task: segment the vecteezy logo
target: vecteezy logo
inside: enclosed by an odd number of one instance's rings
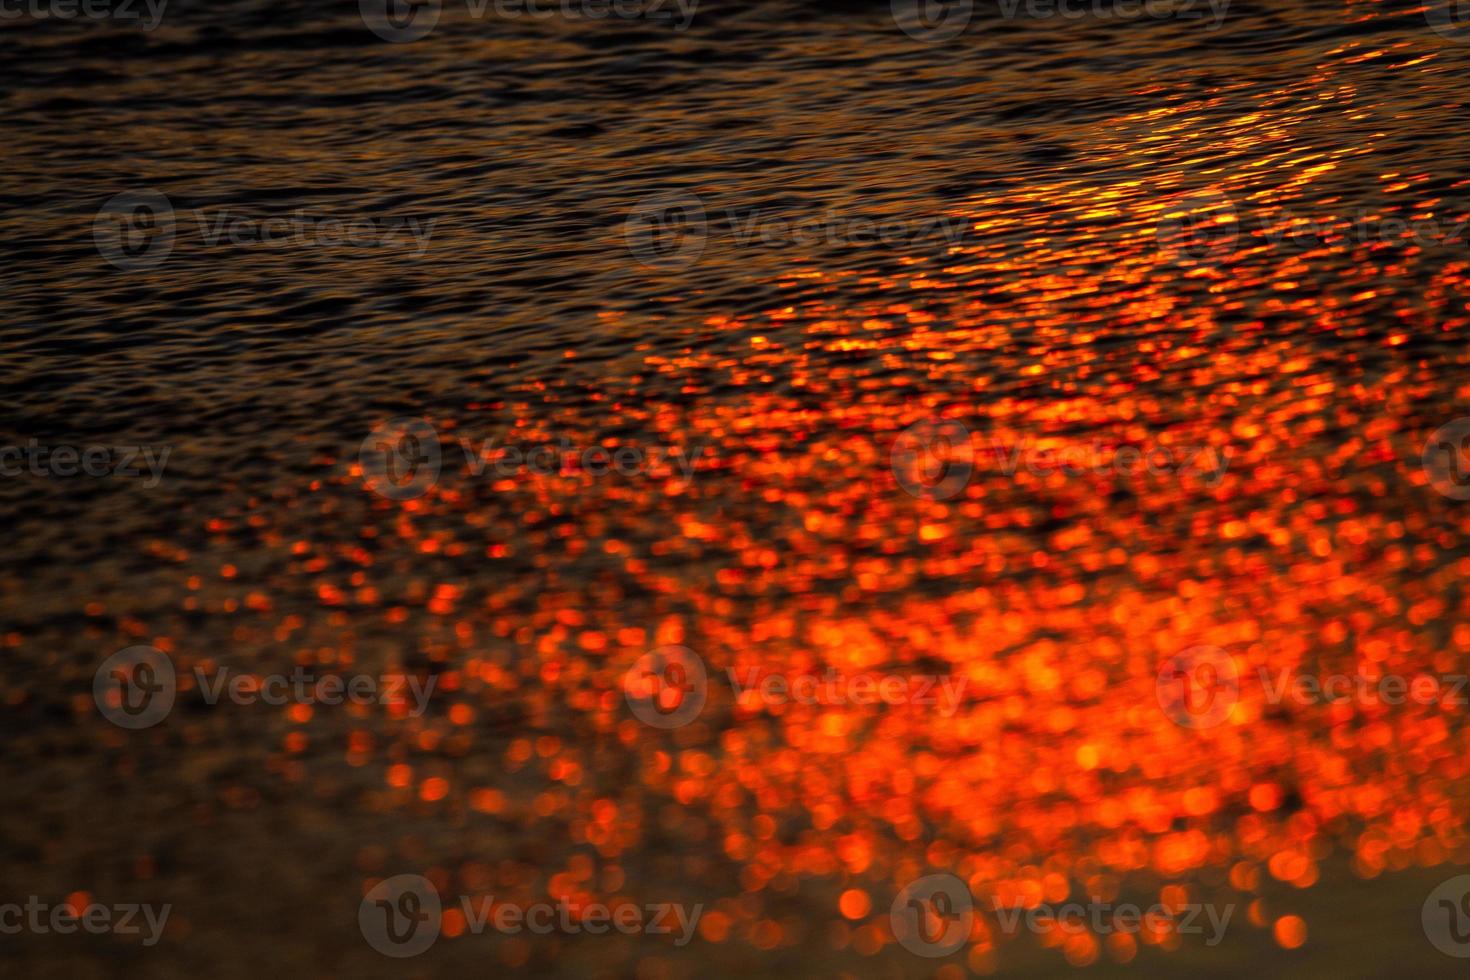
[[[1442,953],[1455,958],[1470,958],[1470,875],[1460,875],[1443,882],[1432,891],[1422,906],[1421,921],[1426,937]]]
[[[364,937],[373,948],[384,955],[397,958],[411,957],[426,951],[437,939],[440,931],[442,906],[438,891],[427,878],[416,874],[400,874],[384,880],[372,888],[363,899],[359,908],[359,927]]]
[[[442,10],[442,0],[359,0],[360,15],[365,25],[381,39],[395,43],[410,42],[422,39],[432,32],[438,23]]]
[[[890,0],[890,12],[894,21],[904,33],[917,40],[928,43],[941,43],[962,34],[968,25],[973,13],[973,0]]]
[[[393,500],[415,499],[427,492],[437,481],[440,474],[442,454],[438,432],[427,420],[417,417],[397,417],[378,424],[360,446],[359,461],[364,481],[372,491]]]
[[[155,268],[167,260],[174,247],[176,222],[174,211],[168,198],[160,192],[149,189],[120,193],[105,201],[94,218],[93,237],[98,252],[111,265],[125,271],[139,271]]]
[[[684,269],[697,261],[702,254],[707,240],[707,222],[702,202],[697,195],[687,192],[666,192],[648,196],[640,200],[629,213],[624,223],[624,239],[632,255],[642,264],[669,269]]]
[[[1470,500],[1470,417],[1462,417],[1449,422],[1435,431],[1426,444],[1423,453],[1423,465],[1433,488],[1446,497],[1458,500]]]
[[[1202,262],[1219,260],[1230,253],[1238,239],[1238,221],[1233,201],[1215,187],[1177,195],[1164,205],[1156,230],[1156,237],[1162,254],[1170,261]]]
[[[680,727],[694,720],[703,709],[707,696],[707,678],[704,662],[694,651],[682,646],[665,645],[643,655],[624,675],[625,697],[634,715],[640,720],[653,727],[668,729]]]
[[[890,453],[890,464],[899,485],[911,495],[929,500],[948,500],[961,493],[967,486],[974,468],[974,452],[970,432],[962,423],[952,420],[923,420],[904,429],[895,440]]]
[[[135,730],[150,727],[163,719],[172,708],[176,693],[175,669],[170,659],[158,649],[143,644],[120,650],[107,658],[94,674],[93,695],[99,711],[107,720],[120,727]]]
[[[1226,721],[1239,696],[1239,673],[1234,657],[1217,647],[1202,645],[1189,648],[1164,661],[1156,677],[1156,695],[1160,705],[1171,720],[1184,727],[1198,729],[1212,728]]]
[[[902,946],[917,955],[933,958],[946,956],[958,950],[969,940],[974,922],[973,899],[967,884],[956,875],[944,873],[926,876],[911,883],[898,894],[890,910],[890,920],[894,934]]]
[[[1442,36],[1455,41],[1470,41],[1470,0],[1429,0],[1424,9],[1427,21],[1433,30]]]

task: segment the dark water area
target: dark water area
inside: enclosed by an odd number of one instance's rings
[[[167,449],[157,479],[22,474],[0,478],[4,780],[25,808],[0,820],[3,891],[173,902],[176,918],[161,944],[5,936],[29,976],[439,973],[454,968],[549,976],[955,976],[1082,967],[1228,977],[1248,968],[1444,974],[1457,965],[1418,934],[1422,895],[1470,859],[1463,706],[1279,708],[1248,684],[1230,724],[1199,732],[1159,714],[1158,662],[1204,643],[1260,669],[1460,673],[1470,655],[1465,596],[1467,510],[1423,465],[1426,439],[1466,411],[1470,249],[1469,37],[1412,3],[1231,3],[1221,19],[1012,16],[982,1],[955,37],[913,36],[885,3],[702,2],[684,29],[646,19],[480,18],[450,1],[427,38],[394,44],[368,30],[357,4],[170,1],[158,26],[28,17],[0,22],[3,122],[0,443]],[[1221,949],[982,937],[947,960],[911,957],[882,925],[903,882],[943,869],[983,894],[1132,893],[1263,903]],[[701,902],[719,918],[688,948],[636,938],[453,936],[413,961],[382,958],[358,934],[357,903],[379,878],[423,873],[447,894]],[[166,723],[130,732],[99,718],[90,686],[103,659],[135,643],[156,647],[187,672],[402,671],[440,684],[428,708],[209,706],[186,684]],[[949,422],[984,445],[1113,454],[1124,445],[1211,461],[1158,473],[1006,469],[985,455],[957,495],[910,494],[891,449],[906,430]],[[954,714],[743,703],[725,673],[794,667],[964,677],[965,699]],[[623,674],[652,646],[698,650],[715,682],[700,720],[672,733],[638,725],[623,702]],[[437,478],[410,495],[382,491],[362,447],[403,438],[398,418],[440,459]],[[465,447],[559,447],[557,472],[478,467]],[[154,210],[152,251],[120,253],[114,217],[145,199]],[[640,452],[633,471],[597,476],[585,465],[589,446]],[[1383,918],[1358,929],[1338,896],[1361,893]],[[1288,913],[1308,922],[1301,950],[1272,924]]]
[[[1126,310],[1132,289],[1233,327],[1266,308],[1263,330],[1299,329],[1276,321],[1294,300],[1351,303],[1350,316],[1379,331],[1408,299],[1387,288],[1365,300],[1353,281],[1369,278],[1355,249],[1309,251],[1289,293],[1274,288],[1281,241],[1233,257],[1227,301],[1204,306],[1205,284],[1177,278],[1154,244],[1155,207],[1179,195],[1222,185],[1260,211],[1250,218],[1406,214],[1430,197],[1447,231],[1464,210],[1462,109],[1455,82],[1465,47],[1434,32],[1411,4],[1232,5],[1218,32],[1183,19],[1002,19],[999,6],[981,2],[963,35],[927,44],[898,31],[886,4],[706,4],[683,33],[636,21],[476,20],[451,3],[427,44],[386,44],[366,29],[355,4],[174,3],[153,32],[107,23],[15,21],[0,38],[8,70],[4,240],[16,257],[4,295],[10,422],[16,436],[159,439],[187,446],[174,465],[200,467],[140,504],[172,523],[179,506],[231,483],[250,493],[311,473],[314,459],[388,415],[447,411],[525,383],[576,388],[642,363],[645,351],[725,356],[746,349],[744,334],[708,322],[733,316],[762,330],[801,331],[819,310],[872,308],[897,300],[941,322],[933,340],[962,359],[996,363],[987,345],[942,334],[958,318],[1026,339],[1046,322]],[[176,245],[164,266],[134,273],[112,268],[98,255],[90,230],[101,201],[144,188],[165,194],[177,215]],[[743,220],[822,222],[832,215],[905,221],[913,232],[940,218],[981,219],[961,240],[972,261],[945,264],[945,239],[892,245],[734,241]],[[206,244],[218,221],[298,216],[432,221],[424,247],[406,235],[368,247]],[[697,193],[709,216],[710,240],[693,268],[662,269],[630,260],[624,222],[641,200],[681,192]],[[1415,315],[1432,318],[1465,255],[1462,241],[1372,262],[1409,286]],[[1033,277],[1077,268],[1095,288],[1045,296],[1044,310],[1011,292]],[[52,532],[21,535],[28,565],[62,554]],[[1113,322],[1107,340],[1076,344],[1079,352],[1128,346],[1141,330]],[[1410,193],[1388,194],[1388,172],[1422,177]],[[1139,243],[1157,268],[1126,269]]]

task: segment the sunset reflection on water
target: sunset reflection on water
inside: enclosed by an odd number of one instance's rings
[[[1466,412],[1470,185],[1460,130],[1464,49],[1370,3],[1244,16],[1212,56],[1181,30],[1100,50],[1097,27],[1007,28],[969,43],[997,53],[982,72],[957,49],[916,50],[869,11],[841,15],[832,29],[717,20],[709,35],[630,39],[637,54],[672,54],[694,79],[643,80],[611,41],[444,33],[443,45],[367,50],[422,70],[353,124],[401,128],[350,154],[321,136],[366,57],[341,41],[288,148],[221,121],[214,148],[251,157],[215,171],[203,153],[163,180],[181,220],[174,258],[158,268],[53,292],[19,272],[11,303],[116,364],[68,383],[49,338],[25,335],[39,383],[86,420],[118,416],[175,436],[175,477],[150,498],[10,498],[26,530],[61,511],[106,531],[17,533],[1,637],[17,663],[67,685],[14,684],[9,704],[76,731],[16,735],[34,757],[55,757],[88,812],[147,829],[112,846],[106,880],[132,886],[198,868],[173,929],[218,940],[243,888],[206,839],[218,822],[253,838],[252,859],[297,890],[276,910],[349,909],[395,874],[424,874],[441,894],[513,903],[702,903],[695,955],[612,934],[592,952],[567,937],[478,936],[452,901],[435,920],[446,947],[481,942],[499,969],[652,978],[771,970],[952,978],[1001,971],[1041,945],[1054,965],[1143,964],[1144,948],[1212,962],[1174,929],[1008,931],[990,909],[1070,901],[1235,905],[1235,926],[1283,951],[1311,949],[1324,882],[1470,864],[1464,696],[1470,636],[1459,580],[1470,568],[1454,420]],[[338,169],[341,199],[443,212],[423,260],[265,250],[212,265],[187,208],[212,206],[232,182],[273,188],[310,163]],[[194,669],[256,678],[295,667],[435,679],[425,712],[406,702],[205,710]],[[163,652],[179,674],[178,704],[164,725],[132,732],[100,723],[88,686],[101,657],[137,643]],[[946,872],[966,883],[979,908],[961,952],[930,962],[904,952],[889,909],[915,880]],[[674,261],[641,261],[626,241],[628,209],[654,191],[692,201],[698,222],[671,227]],[[657,140],[631,124],[630,108],[561,93],[584,56],[639,90]],[[89,848],[27,825],[14,847],[77,884]],[[848,230],[811,239],[741,239],[747,204]],[[232,64],[268,102],[294,65],[269,47]],[[956,230],[896,243],[850,234],[857,221]],[[36,161],[57,135],[26,128],[18,174],[54,190]],[[168,116],[151,165],[165,171],[189,124]],[[535,39],[556,47],[546,66],[496,75]],[[402,472],[373,471],[381,448],[415,455]],[[1283,18],[1311,42],[1275,52]],[[1300,678],[1345,678],[1335,694],[1299,689]],[[279,195],[334,201],[304,179]],[[20,421],[42,419],[50,403],[22,400]],[[207,83],[178,67],[185,102]],[[146,159],[132,127],[118,158]],[[40,216],[49,238],[75,214]]]

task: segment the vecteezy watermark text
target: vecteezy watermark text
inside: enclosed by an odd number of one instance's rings
[[[694,467],[707,447],[699,447],[688,453],[682,446],[577,446],[564,436],[555,441],[529,444],[503,443],[496,437],[474,440],[462,436],[458,441],[465,469],[474,479],[490,474],[506,478],[525,471],[542,477],[583,473],[597,477],[615,473],[628,477],[666,468],[687,482],[692,478]],[[359,447],[358,461],[365,484],[379,495],[397,500],[418,498],[436,484],[443,468],[443,444],[436,428],[424,418],[404,416],[379,423]]]
[[[1146,20],[1207,21],[1205,30],[1218,30],[1227,15],[1230,0],[999,0],[1001,16],[1008,21],[1057,19],[1072,20],[1089,19],[1120,22]],[[965,32],[974,14],[975,0],[889,0],[892,19],[909,36],[926,43],[938,43],[950,40]]]
[[[264,704],[277,707],[298,704],[323,706],[413,703],[407,714],[415,718],[422,715],[439,678],[400,673],[346,675],[313,671],[297,664],[289,673],[254,675],[233,673],[226,667],[210,675],[201,666],[193,668],[194,686],[205,703],[214,707],[222,698],[238,705]],[[153,726],[170,714],[178,692],[177,675],[171,658],[154,647],[140,645],[123,649],[107,658],[94,674],[93,695],[100,714],[115,725],[134,730]]]
[[[364,248],[390,248],[407,245],[409,238],[415,243],[411,253],[416,257],[423,255],[438,219],[413,216],[325,216],[308,214],[303,208],[286,215],[262,217],[240,214],[224,209],[211,212],[200,209],[193,212],[204,243],[212,247],[224,243],[235,246],[256,245],[288,247],[345,246]]]
[[[908,494],[928,500],[948,500],[961,494],[969,484],[977,468],[992,468],[1011,478],[1022,468],[1036,477],[1056,473],[1073,478],[1088,474],[1128,477],[1146,473],[1154,477],[1192,475],[1208,488],[1220,485],[1235,451],[1231,446],[1190,446],[1152,441],[1139,446],[1119,445],[1095,439],[1088,443],[1053,440],[978,438],[961,422],[951,419],[926,419],[911,425],[898,434],[890,450],[890,466],[898,483]]]
[[[737,705],[746,709],[792,704],[813,705],[895,706],[904,705],[936,709],[945,718],[955,715],[968,683],[966,678],[949,675],[910,674],[866,672],[851,675],[830,668],[821,673],[776,671],[758,667],[730,668],[725,670]],[[701,714],[708,696],[707,673],[703,659],[688,647],[667,644],[641,656],[624,674],[624,694],[634,716],[654,727],[667,729],[686,726]]]
[[[1215,487],[1224,476],[1234,452],[1232,447],[1166,445],[1157,443],[1140,446],[1113,445],[1096,438],[1089,443],[1069,443],[1050,445],[1027,439],[1011,442],[991,438],[981,442],[980,460],[992,460],[1002,475],[1013,476],[1021,466],[1034,476],[1058,472],[1071,476],[1080,476],[1087,473],[1120,475],[1143,472],[1156,476],[1195,471],[1206,486]]]
[[[1221,26],[1228,12],[1230,0],[998,0],[1002,15],[1006,20],[1059,18],[1070,20],[1090,19],[1124,21],[1151,20],[1209,20],[1204,29],[1214,31]]]
[[[938,214],[918,217],[852,214],[831,209],[815,214],[793,214],[763,209],[724,208],[722,221],[712,221],[701,199],[690,191],[654,193],[642,199],[628,212],[623,225],[624,240],[631,254],[643,265],[667,269],[683,269],[695,264],[703,253],[713,231],[725,234],[738,248],[791,246],[801,248],[873,245],[891,247],[911,246],[926,242],[957,244],[970,224],[964,217]]]
[[[36,476],[69,477],[80,475],[96,478],[112,476],[135,477],[143,475],[136,465],[141,461],[146,467],[149,478],[143,485],[151,490],[160,483],[172,446],[43,445],[33,437],[24,445],[0,446],[0,477],[12,478],[28,474]]]
[[[935,706],[942,717],[952,717],[957,710],[968,682],[966,678],[953,676],[862,673],[851,675],[829,669],[821,673],[798,673],[794,675],[757,668],[736,669],[728,667],[727,674],[738,703],[745,705],[779,705],[789,703],[808,705],[902,705]]]
[[[172,908],[168,903],[157,907],[144,903],[119,903],[111,906],[89,901],[78,910],[71,902],[49,903],[32,894],[23,905],[16,902],[0,903],[0,934],[15,935],[23,932],[69,934],[81,931],[91,934],[144,935],[141,945],[151,947],[158,943]],[[141,929],[145,924],[147,929],[146,935]]]
[[[467,934],[480,935],[488,928],[503,934],[549,935],[553,933],[603,935],[614,931],[627,935],[670,935],[675,946],[683,947],[691,941],[703,910],[703,904],[653,903],[640,905],[628,901],[612,905],[560,897],[553,901],[524,904],[496,900],[494,896],[460,896],[458,904]],[[377,951],[390,957],[403,958],[421,954],[439,938],[444,903],[436,887],[425,876],[403,873],[376,883],[365,895],[359,907],[359,927],[366,941]]]
[[[1205,935],[1205,946],[1213,947],[1221,941],[1235,909],[1235,904],[1188,903],[1172,908],[1159,902],[1146,907],[1131,903],[1111,903],[1095,897],[1085,902],[1072,901],[1057,905],[1044,903],[1028,906],[1018,902],[1004,903],[999,898],[991,898],[991,908],[1001,929],[1009,934],[1016,934],[1022,926],[1029,932],[1042,935],[1055,930],[1072,934],[1090,932],[1095,935],[1151,933],[1156,934]]]
[[[1273,671],[1262,665],[1254,673],[1265,704],[1305,706],[1348,703],[1366,707],[1411,704],[1461,707],[1470,704],[1470,674],[1312,673],[1282,668]],[[1156,677],[1156,693],[1160,706],[1170,718],[1183,727],[1198,729],[1212,728],[1226,722],[1240,698],[1246,675],[1233,655],[1218,647],[1199,644],[1164,660]]]
[[[1234,904],[1186,903],[1171,905],[1159,903],[1144,907],[1133,903],[1108,901],[1098,897],[1058,904],[1006,902],[993,895],[988,903],[1000,929],[1011,935],[1023,929],[1039,935],[1051,933],[1107,935],[1149,933],[1205,936],[1205,946],[1215,947],[1223,938],[1236,908]],[[890,908],[890,924],[901,946],[918,955],[933,958],[948,956],[963,947],[970,940],[978,905],[967,883],[956,875],[943,873],[925,876],[910,883],[898,895]]]
[[[139,22],[143,31],[149,32],[157,28],[161,22],[168,0],[0,0],[0,22],[11,21],[27,17],[40,20],[107,20],[122,23]]]
[[[288,214],[261,215],[244,213],[230,208],[200,209],[190,212],[198,229],[200,241],[207,247],[316,248],[345,248],[398,250],[419,258],[425,253],[437,219],[410,215],[321,215],[299,208]],[[119,193],[102,204],[93,221],[93,240],[100,255],[113,267],[126,271],[149,270],[164,264],[176,248],[181,217],[165,194],[150,188]]]
[[[1322,249],[1343,249],[1381,245],[1411,246],[1423,249],[1466,249],[1470,244],[1470,216],[1421,216],[1401,217],[1361,206],[1324,216],[1300,213],[1285,208],[1259,209],[1238,206],[1233,198],[1218,187],[1203,187],[1175,194],[1164,203],[1154,232],[1162,255],[1173,262],[1220,262],[1237,253],[1236,245],[1266,246],[1275,254],[1293,254]]]
[[[1358,674],[1333,674],[1315,675],[1282,669],[1273,673],[1262,667],[1257,670],[1266,701],[1273,705],[1289,702],[1301,705],[1350,702],[1366,705],[1379,704],[1393,706],[1409,703],[1424,705],[1441,704],[1459,706],[1470,704],[1466,691],[1470,681],[1470,675],[1439,675],[1423,674],[1405,675],[1390,673],[1373,676]]]
[[[674,31],[685,31],[693,20],[699,0],[464,0],[469,19],[479,21],[491,17],[504,20],[516,20],[523,17],[535,20],[558,18],[571,21],[600,21],[610,17],[622,20],[638,20],[658,24],[671,24]],[[443,0],[359,0],[359,9],[364,25],[382,40],[397,43],[411,42],[426,38],[437,27],[445,6]]]

